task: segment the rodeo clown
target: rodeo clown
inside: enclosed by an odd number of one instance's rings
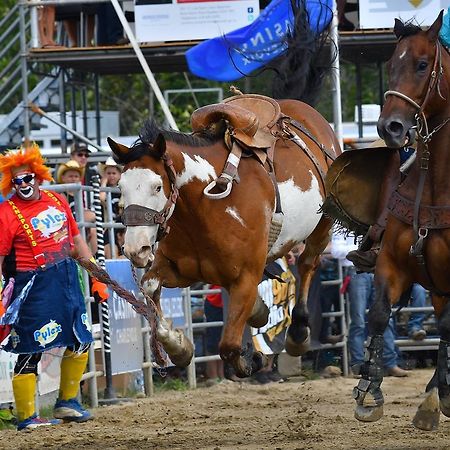
[[[18,354],[12,382],[19,430],[57,424],[63,421],[83,422],[92,418],[91,414],[80,405],[76,398],[81,378],[87,364],[89,346],[93,339],[80,285],[76,263],[70,256],[94,259],[81,235],[67,202],[63,196],[39,188],[44,180],[52,180],[49,168],[45,166],[38,146],[34,144],[0,156],[0,192],[6,198],[11,191],[15,191],[11,198],[0,204],[0,273],[9,284],[14,283],[10,300],[6,312],[0,320],[0,324],[11,328],[4,350]],[[67,347],[62,358],[59,397],[54,407],[54,419],[48,420],[39,418],[35,408],[35,398],[37,367],[43,352],[56,347]],[[96,280],[92,287],[103,299],[107,298],[106,286]],[[5,297],[8,289],[2,290]]]

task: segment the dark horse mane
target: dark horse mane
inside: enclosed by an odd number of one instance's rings
[[[194,147],[203,147],[211,145],[222,137],[204,132],[193,134],[180,132],[170,129],[166,129],[159,126],[154,119],[147,119],[144,123],[139,134],[139,138],[133,143],[128,153],[116,159],[119,164],[125,164],[137,160],[143,156],[148,155],[160,159],[161,155],[153,146],[160,135],[165,139],[180,145]]]

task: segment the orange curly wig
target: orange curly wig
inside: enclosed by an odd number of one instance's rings
[[[12,171],[13,168],[23,166],[28,166],[31,172],[35,173],[37,179],[41,184],[44,180],[53,181],[49,168],[44,165],[45,161],[40,152],[39,146],[35,143],[32,143],[29,147],[21,148],[17,150],[10,150],[3,155],[0,155],[0,192],[5,197],[10,193],[13,187],[12,180],[13,176]]]

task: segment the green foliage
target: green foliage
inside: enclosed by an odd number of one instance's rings
[[[155,381],[154,386],[156,392],[168,391],[171,390],[180,391],[184,391],[188,390],[188,386],[187,382],[181,379],[177,378],[173,378],[165,380],[163,382],[157,381]]]
[[[16,419],[15,417],[9,409],[0,409],[0,430],[5,429],[15,429],[16,427]]]

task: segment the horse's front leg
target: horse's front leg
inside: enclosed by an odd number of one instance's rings
[[[368,316],[368,327],[369,335],[367,339],[363,365],[360,370],[361,379],[353,391],[353,396],[357,404],[355,412],[355,416],[359,421],[372,422],[382,418],[384,399],[381,387],[383,379],[383,355],[384,339],[383,334],[388,324],[391,312],[391,305],[399,299],[402,292],[408,287],[408,283],[402,277],[384,258],[384,269],[378,269],[383,261],[378,260],[375,278],[375,299]],[[366,394],[370,394],[369,399]]]
[[[233,366],[237,376],[242,378],[247,377],[258,371],[267,364],[267,358],[262,352],[253,352],[253,347],[250,343],[246,349],[242,350],[242,339],[244,330],[247,320],[251,317],[257,295],[257,287],[259,280],[258,276],[247,273],[239,278],[236,282],[229,286],[229,302],[226,322],[224,326],[223,335],[219,347],[220,355],[223,361],[227,362]]]
[[[330,239],[331,221],[323,216],[314,231],[305,241],[305,248],[299,258],[297,264],[300,281],[299,297],[297,299],[291,314],[291,323],[287,331],[286,337],[285,348],[287,353],[292,356],[301,356],[309,350],[310,339],[309,316],[307,306],[308,294],[311,281],[319,264],[319,260],[320,255],[326,247]]]
[[[450,417],[450,302],[445,301],[442,297],[433,296],[433,304],[438,321],[438,326],[440,337],[440,342],[438,351],[437,366],[438,387],[440,410],[445,416]]]
[[[157,323],[156,334],[157,339],[161,344],[173,363],[178,367],[184,368],[190,364],[194,353],[194,346],[181,330],[177,329],[173,329],[164,317],[160,304],[160,295],[163,284],[168,287],[177,287],[191,284],[187,281],[180,277],[178,273],[174,271],[173,267],[167,259],[161,254],[157,252],[155,260],[150,268],[144,275],[141,281],[144,291],[154,302],[158,310],[159,315]]]

